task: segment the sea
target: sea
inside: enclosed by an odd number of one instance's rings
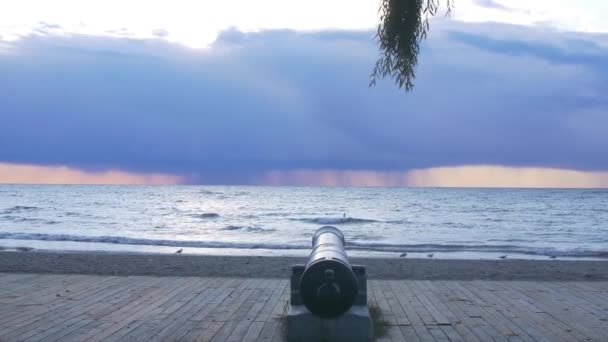
[[[489,259],[501,258],[526,259],[595,259],[608,260],[608,190],[594,189],[511,189],[280,187],[248,186],[144,186],[94,185],[0,185],[0,248],[8,250],[92,251],[114,253],[173,253],[181,249],[183,253],[225,255],[307,256],[310,251],[312,233],[324,225],[333,225],[344,232],[348,255],[362,257]]]

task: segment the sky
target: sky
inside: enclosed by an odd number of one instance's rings
[[[379,51],[374,39],[378,1],[350,0],[292,2],[271,0],[249,1],[67,1],[0,0],[0,183],[266,184],[271,185],[381,186],[584,187],[608,187],[608,54],[608,1],[456,0],[452,15],[433,19],[429,38],[423,45],[413,93],[402,92],[388,80],[368,88],[370,73]]]

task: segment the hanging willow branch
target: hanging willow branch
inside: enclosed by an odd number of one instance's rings
[[[406,92],[411,91],[414,85],[415,73],[421,41],[425,39],[429,30],[429,18],[437,14],[443,0],[381,0],[379,11],[380,21],[376,36],[380,44],[380,54],[371,74],[370,86],[374,86],[378,78],[391,77],[400,88],[405,88]],[[450,13],[454,0],[445,0],[447,4],[446,15]]]

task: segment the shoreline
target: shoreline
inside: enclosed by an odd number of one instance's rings
[[[115,275],[125,276],[138,275],[171,276],[280,278],[289,279],[292,265],[306,263],[305,257],[262,256],[239,256],[172,254],[85,252],[72,251],[66,252],[33,250],[25,252],[19,251],[0,251],[0,272],[11,273],[41,273]],[[608,261],[568,260],[529,260],[517,259],[493,260],[388,258],[366,258],[356,257],[351,259],[351,263],[366,266],[369,278],[374,279],[458,280],[524,280],[549,281],[583,281],[608,280]]]

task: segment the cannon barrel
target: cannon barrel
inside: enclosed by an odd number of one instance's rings
[[[312,243],[312,250],[300,280],[300,295],[305,306],[314,314],[323,318],[332,318],[342,315],[351,308],[358,294],[358,285],[357,278],[352,269],[344,248],[345,242],[343,233],[335,227],[326,226],[317,230],[313,236]]]

